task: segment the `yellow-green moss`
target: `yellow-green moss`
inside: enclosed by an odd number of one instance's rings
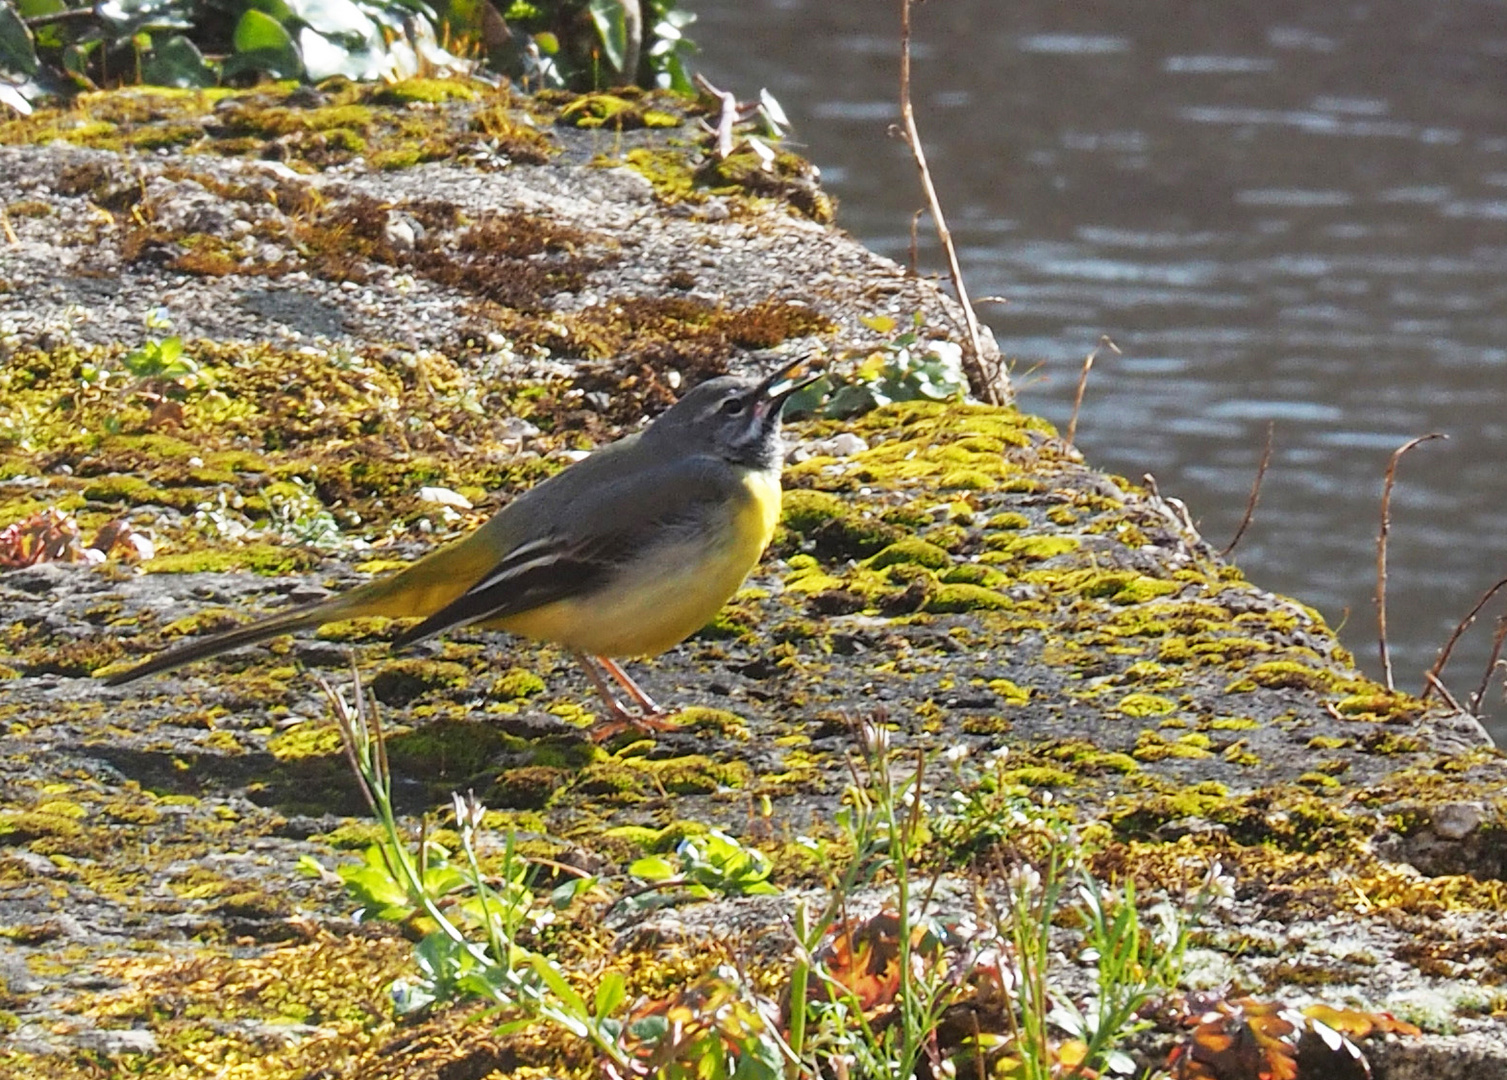
[[[1140,718],[1162,716],[1172,712],[1177,708],[1176,703],[1164,696],[1141,692],[1125,695],[1115,706],[1116,711],[1131,717]]]
[[[922,610],[932,613],[957,613],[971,611],[996,610],[1011,607],[1011,601],[999,592],[976,585],[966,584],[948,584],[939,586],[925,601]]]
[[[908,538],[888,545],[865,562],[868,567],[877,570],[898,564],[914,564],[938,571],[951,565],[952,560],[947,551],[940,547],[927,541],[915,538]]]

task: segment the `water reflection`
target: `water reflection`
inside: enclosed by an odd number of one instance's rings
[[[1332,5],[1292,0],[1239,0],[1203,6],[1136,0],[1070,6],[1043,0],[950,0],[916,9],[918,118],[974,293],[1006,295],[1010,304],[983,310],[1003,348],[1018,359],[1023,405],[1065,423],[1081,359],[1108,333],[1125,353],[1097,360],[1077,438],[1096,465],[1133,477],[1154,471],[1163,490],[1184,497],[1214,544],[1224,544],[1240,519],[1270,420],[1276,420],[1276,447],[1256,522],[1238,552],[1248,577],[1319,607],[1374,672],[1374,551],[1383,473],[1394,448],[1426,430],[1451,434],[1403,460],[1394,497],[1390,586],[1394,668],[1411,689],[1456,621],[1507,568],[1507,84],[1507,22],[1496,0],[1422,8],[1402,0]],[[895,5],[849,0],[699,0],[702,63],[712,80],[749,96],[766,85],[781,99],[841,203],[839,222],[874,248],[903,261],[908,255],[910,214],[921,203],[910,158],[885,129],[896,118]],[[1489,618],[1455,654],[1453,686],[1473,689],[1489,648]],[[921,256],[929,268],[942,265],[927,242]]]

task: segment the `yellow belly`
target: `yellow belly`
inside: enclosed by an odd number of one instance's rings
[[[778,522],[781,501],[778,475],[749,469],[742,478],[746,497],[739,499],[722,523],[714,523],[702,535],[670,548],[662,548],[640,559],[614,580],[592,594],[553,603],[487,624],[536,640],[556,643],[588,654],[615,657],[649,656],[664,652],[706,625],[739,587],[757,563]]]

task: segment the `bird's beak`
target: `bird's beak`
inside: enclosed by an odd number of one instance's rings
[[[821,377],[819,373],[803,379],[794,379],[811,358],[810,354],[800,356],[777,369],[764,378],[755,390],[755,396],[760,412],[769,416],[778,416],[786,400],[801,390],[817,381]]]

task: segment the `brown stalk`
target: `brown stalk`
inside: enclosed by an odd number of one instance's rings
[[[1087,378],[1095,360],[1102,349],[1108,347],[1117,355],[1122,355],[1121,351],[1107,335],[1102,335],[1098,344],[1085,358],[1076,389],[1074,404],[1065,443],[1070,446],[1074,443],[1081,405],[1085,394]]]
[[[1264,449],[1251,490],[1243,517],[1231,541],[1220,553],[1221,558],[1229,556],[1238,544],[1253,519],[1254,513],[1259,500],[1259,495],[1264,476],[1268,468],[1273,448],[1274,421],[1269,421],[1267,429]]]
[[[1468,712],[1453,696],[1440,680],[1431,671],[1425,673],[1425,681],[1427,685],[1424,692],[1420,697],[1422,701],[1430,690],[1437,689],[1448,705],[1457,712],[1462,713]]]
[[[1377,563],[1377,585],[1375,597],[1378,619],[1379,649],[1385,684],[1388,690],[1395,690],[1387,634],[1386,601],[1386,562],[1387,542],[1390,526],[1390,504],[1397,466],[1401,457],[1419,444],[1436,439],[1448,439],[1447,435],[1435,432],[1412,439],[1393,452],[1386,471],[1381,506],[1381,522],[1378,540]]]
[[[1485,592],[1467,615],[1461,620],[1440,651],[1434,664],[1425,675],[1426,685],[1419,696],[1425,701],[1436,686],[1443,689],[1439,679],[1455,645],[1474,622],[1486,605],[1498,591],[1507,586],[1507,577],[1493,585]]]
[[[950,276],[961,307],[966,328],[965,364],[972,391],[988,404],[1003,404],[1007,396],[999,382],[999,372],[986,371],[982,336],[976,314],[968,297],[955,247],[926,160],[911,101],[911,8],[914,0],[901,0],[900,107],[904,136],[918,169],[921,183],[939,240],[947,259]]]
[[[716,130],[718,159],[724,160],[732,155],[734,148],[734,127],[738,117],[738,105],[736,97],[733,93],[718,89],[698,73],[695,79],[696,85],[708,94],[718,99],[721,105]]]
[[[925,209],[919,209],[913,213],[910,226],[909,247],[909,272],[912,277],[918,276],[918,228],[920,219],[925,213]]]
[[[1493,640],[1493,648],[1478,688],[1469,700],[1471,715],[1479,715],[1482,701],[1483,701],[1493,672],[1498,664],[1507,636],[1507,617],[1499,617]]]

